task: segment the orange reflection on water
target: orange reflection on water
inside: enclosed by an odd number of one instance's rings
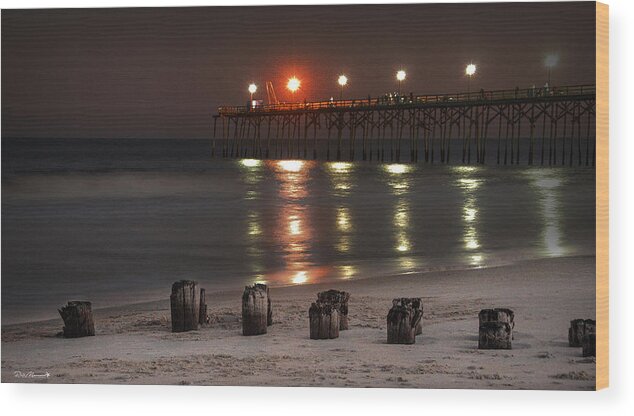
[[[283,198],[293,200],[305,198],[307,195],[307,190],[306,185],[309,178],[310,171],[316,163],[312,161],[288,160],[282,160],[280,161],[271,161],[267,162],[268,167],[273,170],[280,185],[280,194]]]
[[[277,219],[278,225],[274,234],[277,244],[282,248],[282,255],[285,265],[285,271],[277,275],[280,280],[294,284],[301,284],[314,280],[319,273],[315,273],[311,257],[311,240],[314,236],[307,212],[307,207],[302,201],[308,194],[307,185],[310,178],[310,171],[315,166],[314,162],[295,160],[267,161],[268,167],[272,169],[279,184],[279,193],[284,204],[279,210]]]

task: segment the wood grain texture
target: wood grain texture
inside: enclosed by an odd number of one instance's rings
[[[596,126],[597,155],[596,160],[596,319],[597,323],[596,332],[596,390],[609,387],[609,10],[608,5],[596,2],[596,83],[597,87]]]

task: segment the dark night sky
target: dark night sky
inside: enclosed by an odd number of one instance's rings
[[[470,89],[499,89],[543,85],[546,79],[544,60],[548,53],[557,52],[561,59],[553,74],[553,85],[593,84],[595,75],[594,2],[547,3],[342,6],[241,7],[117,9],[2,10],[2,137],[154,137],[210,137],[210,116],[220,104],[243,104],[248,97],[247,84],[253,80],[260,86],[260,99],[265,96],[264,82],[271,79],[281,100],[291,100],[284,87],[287,78],[295,73],[303,82],[298,98],[312,100],[338,96],[337,75],[344,71],[350,79],[346,97],[374,96],[396,89],[395,71],[402,66],[409,74],[402,90],[418,94],[466,91],[465,64],[472,60],[479,67]]]

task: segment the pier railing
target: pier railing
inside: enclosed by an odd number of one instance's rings
[[[447,94],[413,95],[386,94],[380,97],[339,100],[331,100],[311,102],[285,103],[270,105],[242,106],[218,106],[218,115],[237,115],[253,113],[269,113],[295,111],[319,111],[351,109],[378,109],[396,106],[423,106],[427,104],[459,105],[461,104],[490,103],[514,101],[539,101],[563,99],[573,97],[596,96],[596,85],[576,85],[574,86],[530,88],[524,89],[517,88],[509,90],[480,91],[474,92]]]

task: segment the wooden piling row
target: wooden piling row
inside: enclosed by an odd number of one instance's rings
[[[329,290],[318,293],[316,301],[312,303],[308,311],[310,339],[334,339],[339,337],[340,331],[348,329],[348,302],[351,296],[347,291]],[[170,298],[172,322],[172,332],[182,332],[190,330],[197,330],[200,325],[208,322],[205,289],[200,289],[197,282],[189,280],[182,280],[173,283]],[[415,344],[417,335],[422,334],[423,303],[421,297],[393,299],[392,306],[387,315],[387,344]],[[515,315],[511,309],[505,308],[481,309],[478,315],[479,326],[478,349],[511,349],[514,337]],[[273,324],[271,300],[268,286],[263,283],[245,287],[242,297],[242,331],[245,336],[267,334],[267,327]],[[66,338],[75,338],[95,335],[95,330],[91,303],[86,301],[69,301],[67,305],[58,310],[64,322],[62,335]],[[591,319],[573,319],[568,332],[569,346],[582,348],[582,357],[596,356],[596,322]]]

